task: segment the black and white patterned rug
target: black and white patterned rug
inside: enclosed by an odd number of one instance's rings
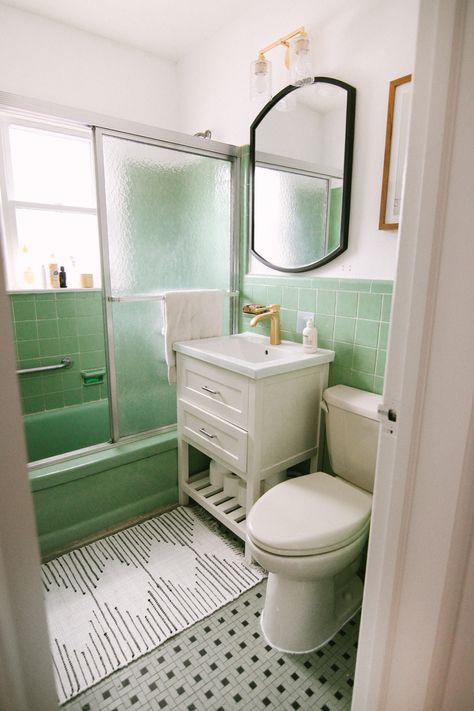
[[[175,634],[207,616],[261,581],[265,575],[257,566],[249,565],[238,548],[220,536],[188,507],[179,508],[68,553],[43,565],[42,572],[52,654],[59,702],[64,703],[110,674],[152,650]]]

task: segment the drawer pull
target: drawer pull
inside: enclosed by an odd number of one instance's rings
[[[212,394],[213,395],[218,395],[221,393],[218,391],[212,390],[211,388],[206,385],[203,385],[201,389],[208,393]]]
[[[211,434],[207,432],[204,428],[200,428],[199,432],[206,436],[207,437],[211,439],[216,438],[216,435]]]

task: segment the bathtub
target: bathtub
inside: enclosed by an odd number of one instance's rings
[[[47,559],[72,546],[79,545],[92,536],[102,535],[106,530],[121,528],[141,518],[178,504],[177,471],[177,437],[175,427],[167,431],[143,436],[137,440],[100,446],[96,450],[85,452],[78,451],[55,460],[44,460],[28,465],[41,553]],[[29,440],[28,449],[36,456],[59,454],[58,448],[64,450],[64,446],[90,446],[94,441],[103,442],[108,436],[107,400],[26,417],[25,427]],[[208,468],[208,458],[195,450],[190,449],[190,472],[195,473]],[[74,414],[74,422],[68,418]]]
[[[26,415],[23,418],[29,462],[36,461],[108,441],[110,436],[108,400],[104,399],[88,403]]]

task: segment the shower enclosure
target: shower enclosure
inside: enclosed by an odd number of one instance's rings
[[[161,295],[166,289],[217,288],[225,290],[229,295],[223,326],[224,334],[232,331],[236,280],[234,233],[235,156],[228,146],[211,150],[196,147],[196,138],[192,146],[139,137],[95,128],[95,137],[99,214],[101,236],[109,379],[109,395],[113,441],[172,425],[176,422],[176,388],[168,384],[162,330]]]

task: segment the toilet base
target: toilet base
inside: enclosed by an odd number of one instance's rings
[[[338,583],[337,578],[332,578],[314,581],[289,579],[269,572],[265,604],[261,621],[262,632],[268,644],[274,648],[285,653],[300,654],[312,652],[329,642],[342,627],[354,616],[361,606],[363,586],[359,577],[354,575],[347,581],[347,576]],[[288,616],[288,609],[293,612]]]

